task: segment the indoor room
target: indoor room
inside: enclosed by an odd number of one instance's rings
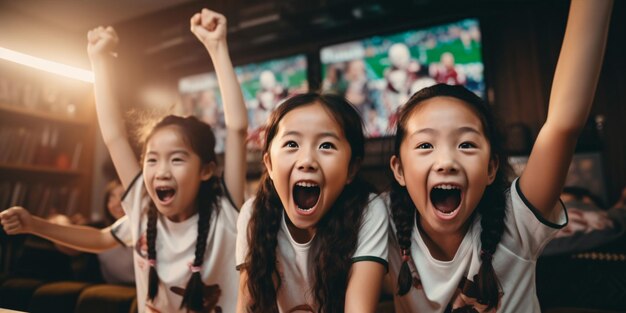
[[[626,122],[626,2],[618,0],[474,0],[305,1],[299,0],[160,0],[106,1],[0,0],[0,281],[0,312],[427,312],[562,312],[613,313],[626,311]]]

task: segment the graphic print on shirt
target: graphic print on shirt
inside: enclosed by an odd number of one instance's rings
[[[201,281],[203,288],[203,310],[199,313],[222,313],[223,311],[221,307],[217,305],[222,292],[221,288],[217,284],[211,285],[206,285]],[[148,264],[147,260],[148,256],[148,250],[146,233],[143,233],[134,246],[136,252],[142,258],[137,258],[139,268],[144,269]],[[177,295],[181,296],[181,302],[185,291],[184,287],[175,287],[170,287],[170,291]],[[152,302],[149,299],[146,303],[147,312],[152,313],[160,313],[160,310],[154,307]]]
[[[221,292],[219,285],[205,285],[202,282],[203,290],[203,308],[202,313],[212,313],[210,312],[218,313],[222,313],[223,311],[221,307],[217,305]],[[181,300],[185,292],[185,288],[175,287],[171,287],[170,290],[177,295],[181,296]]]
[[[477,284],[473,281],[479,282],[478,275],[474,275],[474,281],[468,279],[464,275],[462,278],[450,302],[446,308],[445,313],[496,313],[498,308],[492,308],[491,310],[487,310],[487,305],[481,304],[478,298],[478,291]],[[416,269],[413,264],[411,264],[412,280],[413,286],[418,290],[422,290],[423,286]],[[499,294],[499,299],[501,300],[503,293],[502,290]],[[501,301],[498,302],[500,305]]]

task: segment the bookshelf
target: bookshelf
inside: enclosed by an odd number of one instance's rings
[[[54,213],[73,215],[79,213],[88,218],[91,216],[91,200],[94,160],[94,141],[97,124],[93,102],[93,88],[92,84],[58,76],[17,64],[0,60],[0,210],[17,205],[24,206],[34,215],[46,217]]]

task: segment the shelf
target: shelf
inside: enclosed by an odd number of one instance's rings
[[[82,120],[78,117],[74,117],[64,116],[60,114],[51,113],[34,109],[23,108],[18,106],[14,106],[0,103],[0,112],[4,112],[15,115],[41,120],[58,122],[80,126],[87,126],[90,124],[87,122]]]
[[[0,163],[0,171],[8,171],[26,173],[53,175],[80,176],[84,173],[77,170],[72,170],[60,169],[48,166],[33,165],[21,164],[16,164]]]

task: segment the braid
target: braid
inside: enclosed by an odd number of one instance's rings
[[[204,258],[210,226],[210,220],[212,212],[219,207],[218,197],[222,194],[218,177],[213,176],[207,181],[203,181],[200,186],[197,199],[198,211],[198,232],[196,241],[195,256],[191,268],[192,273],[185,290],[180,308],[186,307],[192,311],[201,311],[203,308],[203,285],[200,271]]]
[[[500,241],[504,230],[505,210],[506,201],[504,189],[505,181],[503,175],[497,175],[495,181],[486,189],[483,197],[478,206],[478,210],[481,215],[481,232],[480,236],[481,244],[481,265],[478,272],[476,281],[478,289],[478,298],[479,302],[488,306],[487,311],[497,307],[499,300],[500,284],[492,264],[492,259],[498,244]]]
[[[253,206],[253,212],[249,223],[247,236],[249,244],[249,250],[244,267],[248,275],[247,285],[251,301],[248,308],[248,312],[278,312],[277,301],[277,291],[281,285],[281,280],[277,272],[276,263],[277,234],[280,228],[283,207],[277,195],[269,175],[265,173],[262,178]]]
[[[406,189],[403,187],[394,179],[391,186],[390,195],[392,217],[396,230],[396,235],[402,256],[402,264],[398,276],[397,294],[401,296],[406,294],[410,289],[412,285],[412,278],[408,263],[410,258],[411,242],[412,233],[417,210]]]
[[[153,202],[151,200],[148,212],[147,229],[146,234],[147,238],[148,250],[148,260],[150,268],[149,270],[148,293],[148,298],[153,301],[158,292],[159,279],[158,274],[156,270],[156,257],[157,257],[155,245],[156,244],[157,230],[156,224],[158,215],[157,210]]]
[[[315,282],[314,289],[316,298],[319,305],[319,312],[343,312],[345,305],[345,297],[348,280],[348,274],[353,263],[352,258],[357,247],[359,231],[363,220],[364,210],[369,202],[369,196],[374,188],[363,180],[357,175],[351,184],[346,185],[334,204],[317,225],[316,237],[311,251],[316,251],[314,272],[315,276]]]

